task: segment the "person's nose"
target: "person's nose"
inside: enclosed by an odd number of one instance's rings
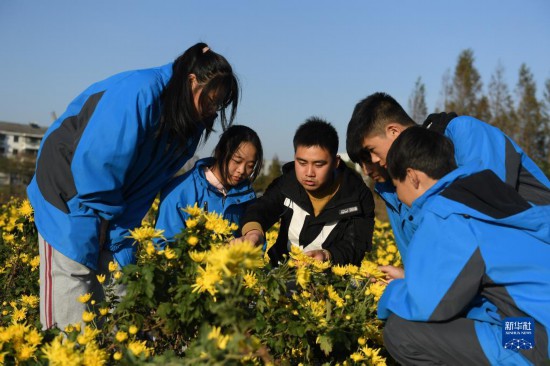
[[[314,166],[310,165],[308,165],[306,172],[306,176],[309,177],[314,177],[315,175],[315,173]]]
[[[372,153],[370,154],[372,163],[377,163],[381,161],[381,159],[375,154]]]

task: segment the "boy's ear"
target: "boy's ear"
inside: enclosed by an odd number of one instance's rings
[[[390,138],[394,141],[404,129],[402,125],[398,123],[393,122],[389,122],[385,127],[386,137]]]
[[[407,168],[407,178],[411,184],[412,184],[415,189],[418,189],[420,185],[420,177],[418,176],[417,171],[411,168]]]

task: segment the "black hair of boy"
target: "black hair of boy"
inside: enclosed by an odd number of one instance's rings
[[[238,150],[242,143],[248,142],[254,146],[256,150],[256,163],[249,179],[251,183],[258,177],[263,165],[263,151],[261,141],[256,132],[252,129],[243,125],[233,125],[225,130],[221,136],[213,152],[213,156],[223,179],[227,179],[228,173],[227,168],[232,157]]]
[[[406,129],[399,135],[393,143],[387,155],[387,169],[390,176],[394,179],[403,182],[407,175],[407,169],[409,168],[423,172],[431,178],[438,180],[450,172],[457,168],[454,155],[454,145],[448,138],[441,134],[418,126],[414,126]]]
[[[339,139],[336,129],[328,122],[318,117],[309,117],[303,124],[299,126],[295,133],[293,140],[294,150],[296,151],[298,146],[302,146],[309,147],[318,146],[325,149],[334,157],[336,157],[338,151]]]
[[[362,144],[364,139],[371,134],[384,135],[386,125],[390,122],[396,122],[406,127],[416,125],[413,119],[409,116],[398,102],[388,94],[381,92],[377,92],[360,101],[355,107],[347,129],[346,140],[346,150],[351,160],[356,163],[361,163],[363,158],[368,154],[363,154]]]

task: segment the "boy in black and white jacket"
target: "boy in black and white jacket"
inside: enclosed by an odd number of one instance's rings
[[[268,253],[273,264],[283,261],[283,255],[289,252],[291,245],[299,246],[310,256],[320,260],[329,260],[336,264],[360,264],[366,252],[371,249],[374,223],[374,203],[372,194],[358,174],[341,162],[337,154],[338,146],[338,135],[332,124],[315,117],[309,119],[297,129],[293,140],[295,152],[294,161],[283,166],[283,174],[272,182],[262,197],[248,207],[241,223],[243,236],[236,240],[248,240],[258,245],[263,244],[265,232],[280,219],[281,224],[277,241]]]

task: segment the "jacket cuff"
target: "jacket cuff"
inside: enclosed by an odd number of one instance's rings
[[[242,229],[241,232],[243,236],[247,234],[249,232],[253,230],[259,230],[264,236],[264,232],[262,228],[262,227],[259,222],[249,222],[245,224]]]

